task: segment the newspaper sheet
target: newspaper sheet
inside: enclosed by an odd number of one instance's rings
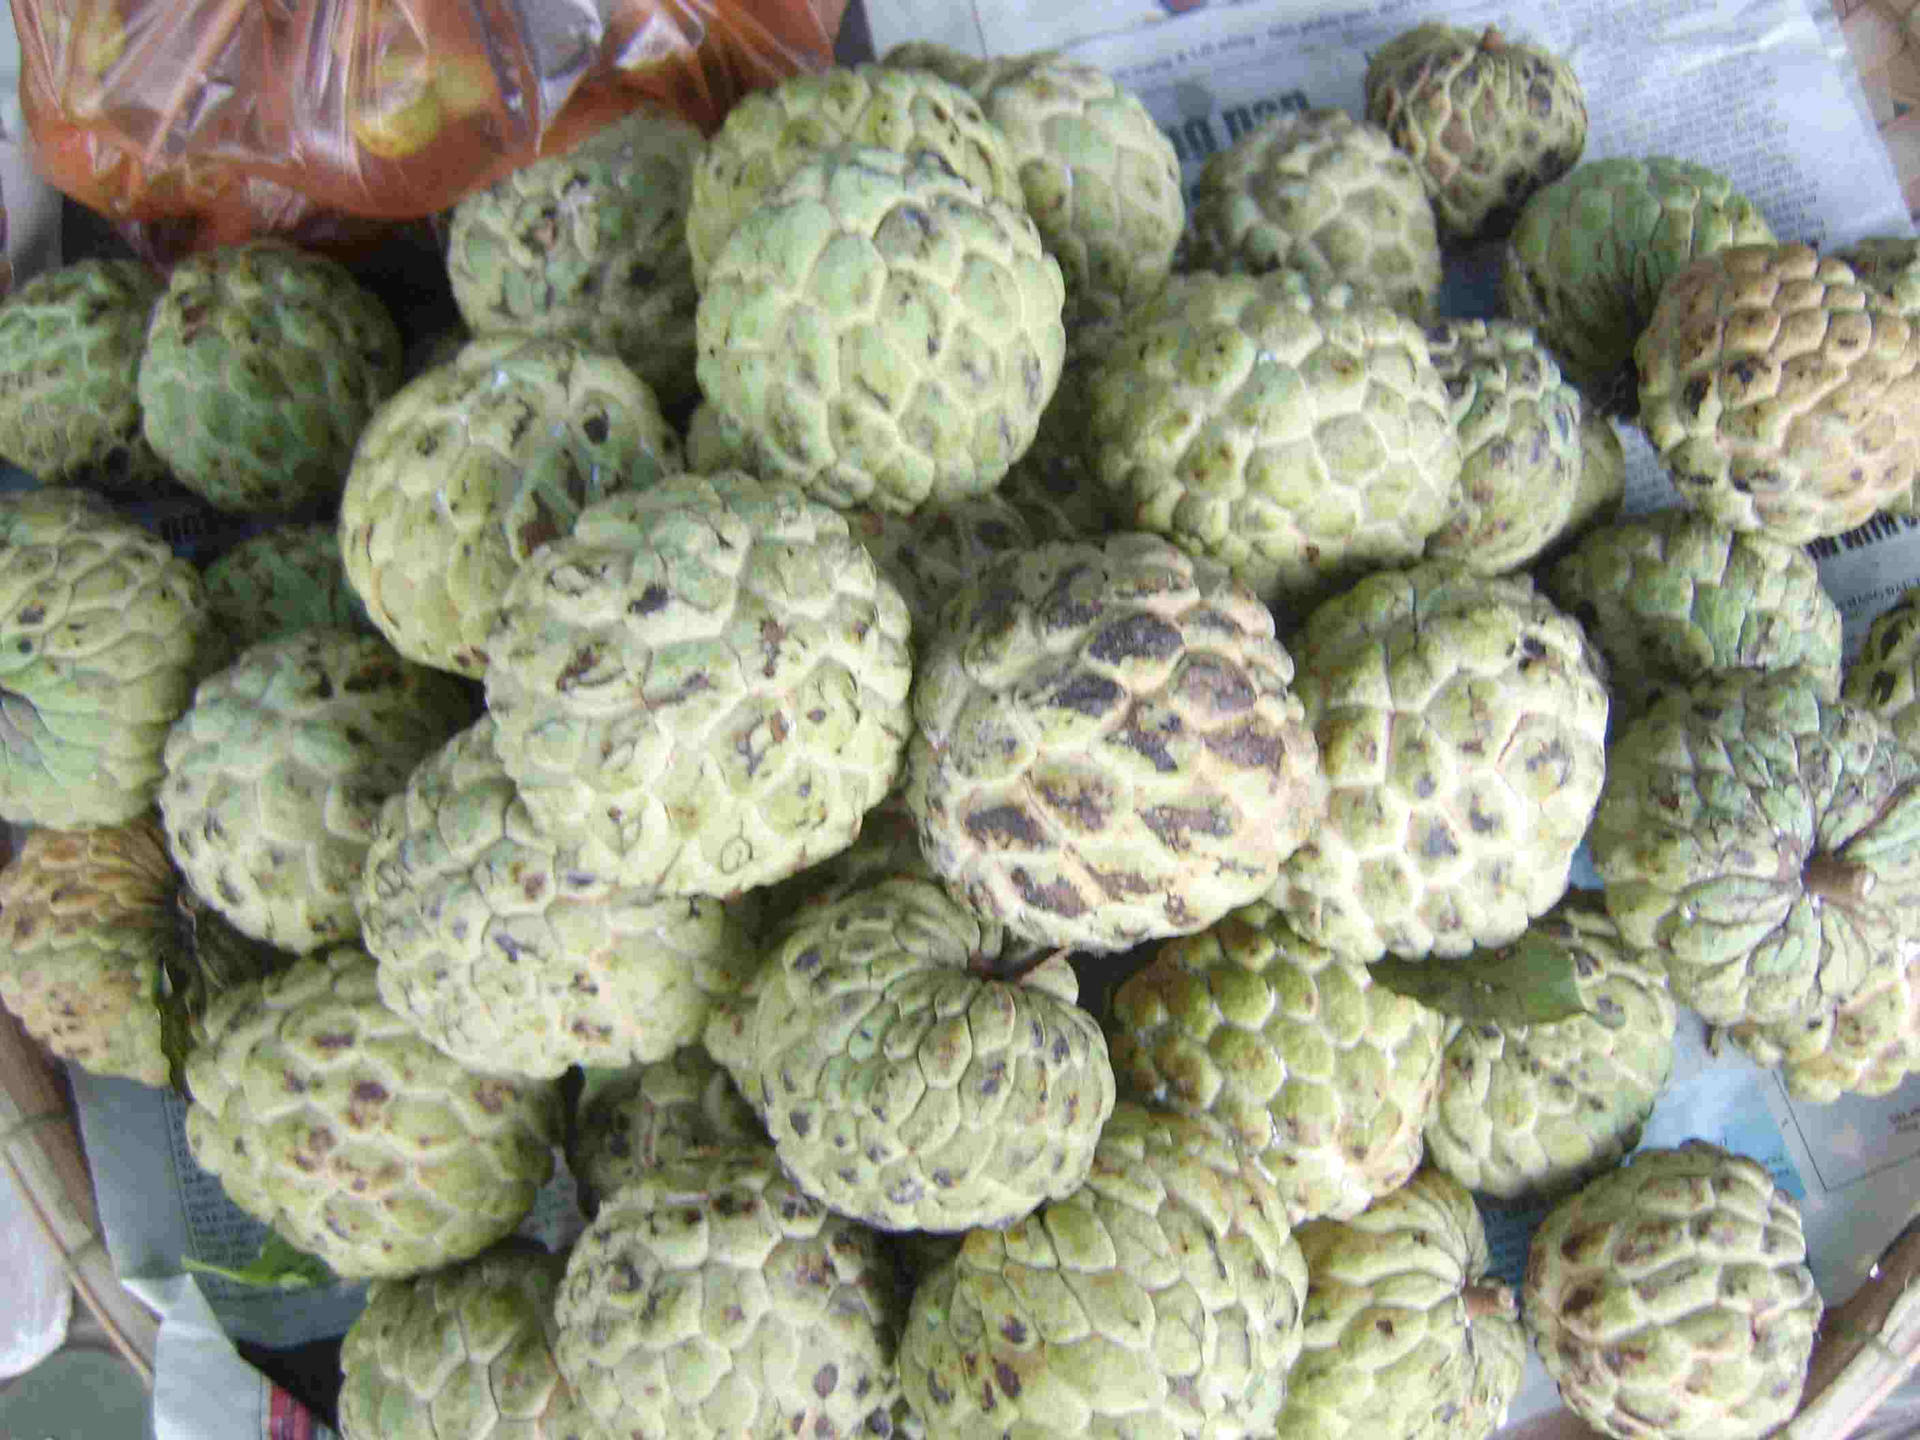
[[[1836,247],[1867,235],[1913,233],[1897,177],[1878,135],[1833,12],[1825,0],[1544,0],[1524,6],[1426,0],[1188,0],[867,0],[869,25],[877,53],[905,40],[933,40],[982,56],[1055,47],[1102,66],[1139,94],[1173,143],[1189,185],[1208,157],[1276,113],[1325,105],[1362,113],[1366,53],[1400,31],[1429,18],[1475,27],[1496,23],[1510,37],[1540,42],[1571,59],[1588,95],[1591,127],[1585,158],[1663,152],[1717,168],[1759,205],[1780,238]],[[1815,1277],[1829,1303],[1843,1302],[1920,1207],[1920,1076],[1890,1096],[1821,1106],[1793,1102],[1779,1078],[1734,1054],[1710,1054],[1704,1027],[1691,1015],[1683,1023],[1673,1084],[1642,1137],[1652,1147],[1701,1136],[1761,1160],[1803,1207]],[[1920,520],[1879,517],[1856,531],[1810,547],[1843,615],[1850,656],[1873,618],[1920,577]],[[1451,314],[1496,314],[1497,246],[1451,258],[1443,304]],[[1629,508],[1640,511],[1677,502],[1643,436],[1622,426],[1630,464]],[[1544,1210],[1487,1211],[1498,1272],[1519,1281],[1528,1237]],[[1535,1357],[1510,1419],[1517,1430],[1559,1408],[1556,1392]]]

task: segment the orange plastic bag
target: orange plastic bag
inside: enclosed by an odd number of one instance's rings
[[[177,252],[273,233],[339,251],[379,230],[366,224],[422,218],[542,155],[558,153],[645,99],[666,103],[709,131],[745,91],[831,62],[833,3],[810,0],[11,0],[22,54],[20,93],[38,169],[58,188],[130,229],[166,235],[147,249]]]

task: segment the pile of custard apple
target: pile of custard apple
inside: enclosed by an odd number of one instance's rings
[[[1806,543],[1915,505],[1920,469],[1920,266],[1912,241],[1828,254],[1782,242],[1722,176],[1675,156],[1583,159],[1587,108],[1567,62],[1518,39],[1422,24],[1369,57],[1364,112],[1284,112],[1209,160],[1191,190],[1147,109],[1104,72],[1057,53],[982,60],[922,44],[751,94],[711,137],[649,108],[462,201],[445,232],[459,332],[408,338],[347,268],[271,241],[204,253],[159,276],[133,261],[84,261],[29,281],[0,306],[0,451],[41,483],[0,497],[0,818],[26,830],[0,880],[0,998],[60,1056],[190,1094],[189,1143],[238,1204],[372,1292],[343,1352],[347,1436],[820,1437],[1481,1440],[1503,1424],[1531,1341],[1575,1412],[1612,1437],[1762,1437],[1795,1412],[1820,1312],[1796,1207],[1754,1162],[1705,1144],[1635,1152],[1690,1012],[1809,1100],[1886,1092],[1920,1065],[1920,605],[1889,610],[1850,667]],[[135,521],[134,505],[187,491],[250,535],[198,569]],[[592,1219],[566,1255],[512,1239],[563,1147]],[[1553,1203],[1519,1293],[1494,1279],[1478,1204]],[[1443,259],[1504,246],[1499,316],[1445,314]],[[1627,515],[1621,424],[1645,432],[1684,504]]]

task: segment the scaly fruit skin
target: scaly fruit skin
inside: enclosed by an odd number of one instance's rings
[[[1905,590],[1894,604],[1874,619],[1861,648],[1843,675],[1841,694],[1846,701],[1870,710],[1887,723],[1901,744],[1920,750],[1920,657],[1920,586]]]
[[[122,1076],[156,1087],[170,1083],[170,1065],[162,1014],[168,954],[179,942],[175,876],[158,823],[146,815],[124,825],[82,832],[32,829],[0,875],[0,1001],[54,1054],[96,1074]]]
[[[1528,1332],[1568,1406],[1602,1433],[1623,1440],[1758,1440],[1789,1420],[1797,1407],[1823,1305],[1810,1274],[1799,1210],[1758,1163],[1697,1140],[1675,1149],[1646,1151],[1561,1203],[1534,1234],[1522,1306]]]
[[[145,436],[183,484],[223,511],[281,513],[331,506],[340,493],[359,432],[381,402],[399,386],[402,340],[387,310],[339,264],[274,241],[258,241],[189,258],[174,268],[150,324],[137,382]]]
[[[185,1130],[195,1160],[217,1177],[233,1202],[348,1278],[415,1274],[475,1255],[516,1228],[550,1174],[561,1122],[558,1091],[549,1083],[488,1076],[466,1070],[437,1051],[378,999],[375,961],[356,947],[341,947],[221,996],[206,1012],[204,1040],[187,1063],[192,1097]]]
[[[1524,567],[1557,538],[1571,517],[1579,492],[1581,398],[1562,378],[1557,364],[1529,327],[1506,321],[1455,320],[1428,327],[1429,353],[1446,389],[1462,452],[1462,465],[1449,513],[1425,544],[1427,557],[1454,559],[1483,574],[1498,574]]]
[[[1429,1168],[1348,1220],[1316,1220],[1295,1232],[1309,1273],[1300,1356],[1288,1380],[1287,1402],[1274,1431],[1276,1440],[1482,1440],[1502,1425],[1523,1373],[1525,1343],[1511,1290],[1482,1283],[1490,1260],[1484,1225],[1471,1197],[1458,1182]]]
[[[568,533],[581,511],[609,494],[652,483],[683,468],[681,440],[664,419],[653,391],[621,361],[565,340],[505,336],[471,342],[454,359],[411,382],[375,413],[357,447],[339,510],[339,544],[347,575],[382,633],[407,659],[478,679],[489,665],[491,632],[502,593],[533,550]]]
[[[1289,614],[1366,571],[1414,560],[1447,516],[1462,463],[1446,390],[1419,327],[1389,309],[1344,290],[1313,295],[1299,281],[1273,277],[1190,275],[1176,278],[1131,320],[1094,372],[1088,441],[1102,482],[1114,496],[1122,524],[1165,535],[1189,551],[1225,563],[1269,604]]]
[[[353,897],[367,948],[379,960],[381,997],[434,1045],[468,1067],[551,1079],[573,1064],[615,1068],[659,1059],[700,1035],[713,996],[736,993],[756,958],[742,924],[718,901],[623,887],[588,866],[533,822],[494,750],[495,722],[487,716],[426,758],[381,809]]]
[[[1677,1011],[1660,970],[1635,963],[1593,892],[1576,892],[1530,926],[1518,940],[1486,956],[1471,956],[1464,964],[1497,963],[1536,949],[1558,952],[1570,962],[1583,1012],[1551,1023],[1513,1024],[1468,1020],[1448,1042],[1438,1093],[1425,1136],[1429,1163],[1478,1194],[1504,1200],[1551,1198],[1581,1185],[1631,1151],[1671,1074]]]
[[[1557,604],[1579,620],[1608,663],[1616,725],[1642,710],[1662,689],[1689,684],[1705,673],[1747,668],[1773,670],[1799,666],[1817,679],[1822,694],[1831,699],[1839,689],[1842,631],[1840,611],[1821,585],[1817,567],[1803,549],[1736,532],[1697,512],[1674,508],[1620,520],[1592,531],[1550,570],[1544,586]]]
[[[838,514],[792,491],[729,472],[709,477],[683,476],[609,498],[583,512],[570,537],[548,545],[520,569],[504,599],[485,684],[500,757],[533,818],[611,880],[677,894],[728,898],[787,876],[851,843],[865,811],[892,789],[910,728],[908,622],[904,603]]]
[[[85,260],[35,276],[9,293],[0,305],[0,453],[47,485],[76,485],[137,499],[171,483],[167,468],[142,436],[137,377],[150,311],[165,287],[143,263],[118,260]]]
[[[1012,981],[992,978],[1002,934],[927,881],[893,878],[794,917],[766,959],[747,1042],[754,1067],[747,1092],[761,1110],[785,1171],[838,1212],[885,1230],[953,1231],[1010,1224],[1080,1185],[1114,1103],[1114,1081],[1104,1041],[1094,1020],[1074,1004],[1077,988],[1069,965],[1055,956]]]
[[[1691,162],[1653,155],[1589,161],[1535,194],[1523,209],[1508,242],[1501,280],[1507,314],[1533,326],[1556,354],[1563,371],[1591,403],[1605,410],[1631,410],[1636,400],[1632,367],[1634,343],[1651,316],[1665,281],[1696,258],[1733,245],[1771,244],[1774,237],[1761,213],[1721,175]]]
[[[1194,932],[1261,894],[1322,814],[1324,797],[1317,756],[1291,689],[1293,661],[1274,636],[1272,614],[1224,570],[1153,535],[1119,534],[1102,541],[1054,543],[1001,561],[950,601],[916,675],[906,798],[931,866],[976,910],[1038,943],[1113,952],[1151,938]]]
[[[1781,1068],[1789,1093],[1799,1100],[1828,1104],[1847,1094],[1878,1096],[1893,1092],[1912,1072],[1920,1071],[1920,950],[1913,950],[1901,964],[1876,970],[1863,989],[1836,1009],[1805,1021],[1763,1026],[1737,1025],[1728,1032],[1735,1043],[1760,1065]]]
[[[187,707],[213,637],[204,582],[188,563],[174,557],[165,542],[82,491],[50,487],[0,497],[0,820],[74,830],[123,823],[150,809],[161,782],[167,730]]]
[[[696,280],[703,290],[710,281],[710,271],[738,224],[821,153],[844,144],[885,149],[910,158],[924,154],[989,199],[1024,208],[1024,191],[1005,137],[987,119],[974,96],[929,71],[863,64],[800,75],[747,95],[731,109],[694,173],[686,233]]]
[[[764,1150],[770,1142],[756,1114],[725,1071],[699,1044],[687,1044],[663,1059],[628,1068],[609,1081],[581,1106],[567,1148],[569,1167],[579,1183],[590,1215],[601,1201],[665,1165],[685,1161],[716,1150]]]
[[[774,1435],[839,1440],[886,1434],[885,1420],[899,1394],[892,1353],[900,1321],[892,1269],[878,1236],[811,1199],[782,1175],[769,1154],[735,1152],[664,1165],[608,1199],[573,1248],[556,1305],[559,1367],[583,1403],[613,1434],[689,1440],[735,1440]]]
[[[1592,526],[1611,522],[1620,513],[1625,497],[1626,465],[1624,447],[1611,418],[1600,408],[1583,400],[1580,430],[1582,462],[1574,504],[1558,543],[1564,545],[1576,539]]]
[[[932,1440],[998,1440],[1007,1436],[1110,1440],[1141,1436],[1179,1440],[1270,1435],[1300,1343],[1300,1311],[1308,1277],[1278,1198],[1265,1174],[1208,1121],[1157,1113],[1127,1102],[1118,1107],[1102,1135],[1086,1185],[1006,1231],[973,1230],[957,1255],[924,1280],[913,1297],[898,1356],[904,1394]]]
[[[1884,507],[1909,510],[1920,467],[1920,329],[1860,282],[1849,267],[1804,245],[1732,247],[1697,261],[1668,281],[1634,352],[1640,379],[1640,422],[1685,501],[1730,527],[1795,545],[1851,529]]]
[[[992,493],[946,504],[928,506],[908,516],[866,507],[848,513],[849,522],[857,538],[873,556],[882,574],[892,581],[906,600],[916,644],[924,649],[937,631],[939,613],[953,594],[1001,557],[1033,548],[1041,538],[1024,514],[1000,494]]]
[[[694,400],[694,317],[697,300],[686,229],[693,174],[706,148],[700,130],[663,107],[645,103],[566,153],[538,159],[457,203],[448,233],[447,268],[455,301],[474,336],[514,333],[574,340],[584,349],[613,353],[670,405]]]
[[[989,492],[1031,443],[1065,361],[1064,280],[1023,208],[984,196],[934,155],[845,146],[812,159],[739,224],[707,274],[698,311],[699,381],[708,400],[745,436],[763,479],[794,484],[838,508],[867,504],[901,512]]]
[[[551,1312],[565,1260],[533,1247],[507,1243],[466,1262],[411,1279],[380,1279],[369,1287],[366,1305],[341,1342],[339,1414],[345,1440],[604,1440],[604,1431],[583,1411],[561,1375],[552,1352],[557,1329]]]
[[[1323,1216],[1348,1218],[1410,1178],[1422,1159],[1422,1134],[1434,1102],[1449,1022],[1435,1010],[1370,982],[1366,968],[1304,940],[1269,906],[1257,904],[1234,912],[1200,934],[1167,943],[1115,992],[1107,1033],[1117,1080],[1127,1094],[1186,1113],[1201,1113],[1224,1125],[1274,1179],[1292,1225]]]
[[[1119,320],[1167,278],[1186,217],[1179,163],[1172,144],[1139,98],[1097,67],[1054,52],[994,61],[975,90],[989,121],[1005,136],[1031,214],[1048,252],[1060,262],[1066,282],[1066,324],[1070,338],[1084,327]]]
[[[1853,269],[1860,282],[1885,296],[1900,314],[1911,317],[1920,312],[1920,247],[1920,241],[1911,236],[1878,236],[1863,239],[1850,246],[1828,252],[1833,258],[1843,262]]]
[[[1822,699],[1815,683],[1799,672],[1732,672],[1668,694],[1619,734],[1609,752],[1606,784],[1589,839],[1610,915],[1644,961],[1666,969],[1675,998],[1717,1025],[1809,1021],[1855,997],[1878,971],[1906,963],[1907,938],[1920,931],[1920,764],[1873,714],[1856,706]]]
[[[372,632],[375,628],[343,567],[337,529],[333,522],[289,524],[273,527],[240,542],[207,567],[204,574],[212,623],[238,649],[314,627],[340,627]]]
[[[1305,626],[1298,683],[1332,792],[1326,821],[1287,862],[1269,898],[1307,938],[1365,962],[1389,953],[1415,960],[1510,942],[1566,892],[1572,862],[1602,789],[1608,702],[1597,656],[1576,623],[1536,593],[1525,577],[1483,578],[1451,562],[1429,561],[1405,570],[1378,573],[1315,610]]]
[[[1575,166],[1584,148],[1589,123],[1583,88],[1569,63],[1539,46],[1512,43],[1491,26],[1483,32],[1427,22],[1401,34],[1370,55],[1364,82],[1367,120],[1385,130],[1412,159],[1430,197],[1442,235],[1465,242],[1505,233],[1528,198]]]
[[[352,902],[383,799],[403,787],[411,770],[473,716],[470,692],[452,678],[402,660],[378,637],[337,629],[312,629],[252,647],[203,684],[168,738],[159,803],[172,854],[193,889],[244,934],[301,955],[357,936],[361,927]]]
[[[1208,160],[1195,184],[1188,239],[1190,269],[1257,274],[1292,268],[1319,282],[1346,282],[1372,289],[1412,319],[1426,319],[1441,281],[1441,256],[1433,209],[1413,160],[1396,148],[1386,131],[1334,108],[1277,115]]]

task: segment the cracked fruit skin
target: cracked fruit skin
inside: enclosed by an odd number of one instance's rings
[[[1646,1150],[1559,1204],[1534,1234],[1522,1302],[1528,1333],[1567,1405],[1592,1426],[1618,1440],[1759,1440],[1787,1422],[1798,1406],[1823,1305],[1809,1269],[1799,1209],[1758,1163],[1698,1140],[1674,1149]]]
[[[1122,532],[1098,542],[1057,542],[999,562],[951,600],[923,657],[912,698],[919,728],[910,745],[907,797],[928,862],[970,906],[1036,943],[1112,952],[1155,937],[1193,932],[1260,895],[1323,812],[1319,762],[1290,686],[1294,668],[1265,607],[1224,569],[1155,536]]]
[[[731,898],[794,873],[852,844],[865,813],[893,787],[909,732],[909,624],[904,600],[850,531],[847,518],[791,489],[725,471],[713,476],[674,476],[640,491],[622,492],[583,511],[570,536],[547,545],[519,569],[503,600],[485,681],[499,756],[534,820],[611,880],[674,894]]]

